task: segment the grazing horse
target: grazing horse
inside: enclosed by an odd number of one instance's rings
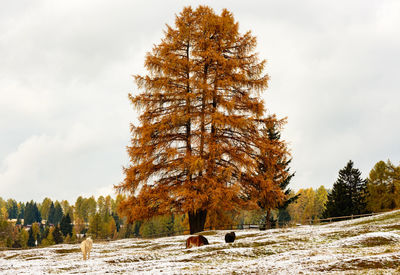
[[[90,257],[90,252],[92,248],[93,242],[91,238],[89,236],[86,240],[82,241],[81,245],[80,246],[83,256],[83,260],[89,259]]]
[[[195,235],[197,236],[192,236],[187,239],[186,242],[186,248],[197,247],[204,245],[208,245],[209,243],[207,239],[202,235]]]
[[[225,236],[225,242],[228,243],[233,243],[235,239],[235,237],[236,237],[234,232],[229,232],[231,233],[227,233]]]

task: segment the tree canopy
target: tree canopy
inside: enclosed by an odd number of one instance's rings
[[[396,166],[392,164],[390,160],[386,162],[382,161],[377,162],[373,168],[370,172],[367,185],[368,189],[369,195],[367,199],[367,206],[370,211],[377,212],[394,209],[400,207],[400,166]]]
[[[255,192],[254,181],[259,186],[266,186],[273,190],[268,196],[273,194],[278,200],[283,197],[281,189],[275,187],[272,178],[256,174],[259,153],[278,149],[264,139],[262,132],[270,124],[279,122],[274,116],[264,117],[264,104],[258,94],[267,87],[268,76],[263,73],[266,61],[260,60],[254,50],[256,46],[256,39],[249,31],[243,34],[239,33],[239,26],[230,12],[225,9],[218,16],[210,7],[200,6],[195,10],[188,6],[176,17],[175,27],[167,26],[164,38],[146,55],[145,64],[148,74],[144,76],[136,75],[135,79],[141,94],[128,96],[134,106],[140,110],[139,125],[131,125],[132,139],[128,151],[131,164],[124,168],[125,180],[115,188],[130,195],[121,204],[120,210],[131,221],[145,219],[172,212],[188,213],[191,233],[202,231],[208,211],[229,210],[239,206],[257,204],[260,193]]]

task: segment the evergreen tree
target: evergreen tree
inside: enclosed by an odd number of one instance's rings
[[[119,218],[118,214],[113,212],[112,215],[113,218],[115,222],[116,226],[116,230],[119,232],[122,222],[123,221]]]
[[[54,229],[53,234],[54,242],[57,244],[59,244],[63,242],[63,239],[61,231],[59,225],[57,225]]]
[[[295,175],[295,173],[290,173],[290,169],[289,165],[292,160],[289,156],[289,153],[285,143],[281,141],[281,135],[280,131],[284,120],[279,121],[271,120],[263,137],[268,140],[270,150],[266,151],[264,158],[261,158],[262,162],[259,166],[259,169],[268,175],[279,187],[283,195],[282,199],[276,201],[275,207],[271,207],[268,209],[265,217],[266,227],[271,229],[271,221],[275,223],[277,222],[281,225],[287,224],[291,219],[289,212],[287,211],[287,207],[292,203],[296,201],[300,195],[292,195],[292,190],[288,186],[291,180]],[[278,212],[277,220],[274,220],[270,214],[271,210],[277,206]],[[269,170],[269,172],[265,172]]]
[[[34,247],[35,245],[35,239],[33,235],[33,231],[31,227],[29,230],[29,235],[28,239],[27,244],[29,247]]]
[[[292,219],[288,210],[286,209],[288,208],[278,208],[278,210],[277,221],[279,226],[283,226],[288,224],[291,220]]]
[[[42,220],[41,214],[40,213],[39,208],[38,208],[36,203],[34,203],[32,209],[33,207],[33,210],[35,221],[36,222],[40,223]]]
[[[18,217],[18,206],[16,201],[12,199],[8,199],[10,200],[7,200],[7,204],[8,216],[9,219],[17,219]]]
[[[48,218],[47,222],[50,224],[55,224],[55,209],[54,204],[52,201],[48,212]]]
[[[33,208],[33,202],[27,202],[25,207],[24,216],[24,225],[28,225],[32,224],[35,220]]]
[[[61,221],[60,226],[61,231],[65,237],[68,235],[72,236],[72,226],[73,228],[69,214],[68,212],[67,214],[63,216]]]
[[[34,223],[35,222],[41,222],[41,216],[37,206],[37,204],[32,201],[26,204],[24,214],[24,225],[29,225]]]
[[[63,216],[63,211],[61,205],[56,200],[54,215],[54,224],[56,225],[60,224],[61,220]]]
[[[42,240],[47,239],[48,236],[50,231],[50,227],[49,226],[45,226],[44,230],[40,232],[43,234],[41,234],[41,238]]]
[[[328,199],[323,216],[326,217],[331,217],[346,216],[354,214],[361,214],[367,212],[366,207],[366,185],[367,181],[361,178],[361,172],[357,169],[353,168],[353,162],[350,160],[344,168],[339,171],[339,176],[337,180],[334,184],[332,190],[328,195]]]
[[[20,220],[24,219],[25,211],[25,204],[21,202],[18,205],[19,210],[18,219]]]

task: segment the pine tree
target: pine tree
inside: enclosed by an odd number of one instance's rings
[[[209,211],[234,209],[248,203],[249,196],[245,196],[248,182],[241,180],[243,171],[253,171],[257,165],[254,159],[254,151],[264,147],[258,126],[263,123],[264,104],[257,94],[267,87],[268,76],[263,74],[265,61],[260,61],[255,53],[256,39],[250,32],[239,34],[238,25],[229,11],[225,10],[218,16],[210,7],[200,6],[195,10],[187,6],[176,18],[175,27],[167,26],[164,39],[147,54],[145,64],[150,73],[145,76],[135,76],[136,82],[144,92],[136,96],[129,95],[131,102],[142,111],[139,126],[131,125],[132,143],[127,149],[132,163],[124,169],[125,180],[116,187],[119,191],[128,193],[129,197],[121,203],[120,210],[131,222],[171,213],[188,213],[191,233],[202,231]]]
[[[18,217],[18,206],[16,201],[12,199],[8,199],[7,202],[8,218],[11,219],[17,219]]]
[[[60,203],[56,202],[55,206],[54,217],[54,224],[56,225],[60,224],[61,220],[63,216],[63,211],[61,206]]]
[[[34,237],[32,227],[29,231],[29,235],[28,239],[27,244],[29,247],[34,247],[35,245],[35,239]]]
[[[63,216],[60,223],[60,227],[61,231],[65,237],[68,235],[72,236],[72,226],[73,228],[69,214],[68,212],[67,214]]]
[[[49,226],[46,226],[42,232],[41,237],[42,240],[47,238],[49,234],[50,230]]]
[[[24,213],[24,218],[23,216],[24,221],[24,225],[32,224],[34,221],[33,211],[30,202],[27,202],[26,205]]]
[[[63,242],[62,232],[61,234],[60,226],[58,225],[56,226],[55,227],[53,232],[52,232],[55,244],[59,244]]]
[[[350,160],[344,168],[339,171],[339,176],[336,182],[334,183],[332,191],[328,195],[328,199],[323,216],[326,217],[335,217],[366,213],[366,198],[367,194],[366,187],[367,180],[361,178],[361,172],[357,169],[353,168],[353,162]]]
[[[111,215],[113,218],[115,222],[116,226],[116,230],[119,232],[122,222],[122,221],[118,215],[118,214],[113,212]]]
[[[36,204],[32,200],[31,202],[27,202],[24,213],[24,225],[29,225],[34,223],[35,222],[41,222],[41,216]]]
[[[51,203],[48,214],[48,218],[47,222],[50,224],[55,224],[55,209],[54,204],[52,201]]]
[[[18,218],[16,219],[22,220],[20,219],[24,219],[25,206],[24,203],[20,202],[21,203],[18,203],[19,212],[18,213]]]

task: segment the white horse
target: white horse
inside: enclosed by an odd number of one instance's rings
[[[93,242],[91,238],[89,236],[86,240],[82,241],[81,245],[80,246],[83,256],[83,260],[89,259],[90,257],[90,252],[92,248]]]

